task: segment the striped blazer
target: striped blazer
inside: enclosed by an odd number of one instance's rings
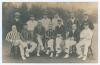
[[[21,35],[20,34],[20,33],[16,31],[17,32],[11,31],[7,33],[6,39],[7,41],[11,41],[12,39],[12,41],[17,40],[19,40]]]

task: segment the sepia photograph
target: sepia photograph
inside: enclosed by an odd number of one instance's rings
[[[98,63],[98,2],[3,2],[2,5],[2,63]]]

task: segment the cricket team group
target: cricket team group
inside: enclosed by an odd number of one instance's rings
[[[74,16],[74,14],[71,14],[70,17],[66,23],[66,24],[64,23],[62,17],[61,19],[60,15],[56,14],[54,16],[53,15],[51,20],[48,16],[49,15],[43,15],[43,16],[40,20],[36,20],[35,17],[36,16],[31,15],[29,20],[25,23],[23,24],[25,25],[17,24],[19,20],[18,18],[15,18],[15,21],[12,22],[14,22],[11,27],[11,31],[8,32],[6,36],[6,40],[10,43],[11,43],[11,47],[15,47],[19,47],[20,51],[20,53],[22,60],[26,60],[27,57],[31,57],[30,53],[34,52],[35,51],[36,51],[36,55],[38,56],[42,56],[41,53],[42,52],[43,52],[49,56],[47,57],[59,57],[60,54],[64,52],[63,57],[65,58],[69,58],[70,54],[70,53],[75,52],[76,52],[77,56],[77,58],[84,60],[88,59],[87,58],[87,55],[89,51],[88,50],[91,45],[91,41],[93,36],[94,25],[93,24],[89,19],[89,17],[87,13],[84,13],[84,16],[80,19],[82,19],[81,24],[77,17]],[[19,15],[19,12],[16,12],[16,15]],[[19,27],[22,26],[22,28]],[[14,49],[12,48],[10,48],[12,49]],[[83,52],[82,50],[83,48]],[[16,51],[15,49],[14,51]]]

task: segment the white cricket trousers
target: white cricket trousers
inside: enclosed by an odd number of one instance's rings
[[[50,39],[49,41],[48,39],[47,46],[49,49],[50,47],[50,51],[54,51],[54,47],[53,49],[54,43],[54,39]]]
[[[69,51],[72,46],[76,44],[77,43],[73,40],[67,39],[65,41],[65,53],[69,54]]]
[[[27,51],[28,48],[27,43],[22,41],[23,40],[16,40],[11,44],[14,46],[18,46],[20,49],[21,57],[24,57],[26,55],[23,53],[26,53],[24,49],[26,48]]]
[[[39,55],[40,51],[40,50],[44,50],[43,42],[42,41],[42,37],[39,35],[37,35],[38,45],[37,52]]]
[[[85,54],[83,55],[87,57],[88,49],[88,48],[91,44],[91,39],[84,39],[80,40],[80,41],[76,46],[77,50],[77,54],[80,55],[82,55],[82,49],[81,51],[82,46],[84,46],[84,50],[83,48],[84,52],[83,54]]]
[[[63,42],[62,38],[61,37],[57,37],[56,40],[56,53],[61,53],[61,46]]]

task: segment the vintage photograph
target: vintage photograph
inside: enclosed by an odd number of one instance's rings
[[[3,2],[2,5],[2,63],[98,63],[98,2]]]

